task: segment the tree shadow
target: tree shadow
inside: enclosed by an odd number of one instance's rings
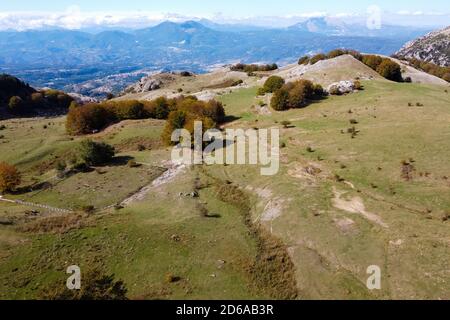
[[[239,117],[232,115],[226,115],[224,119],[223,124],[227,124],[238,120],[242,118],[240,117]]]
[[[111,161],[106,165],[113,166],[122,166],[127,165],[129,161],[134,159],[133,157],[129,156],[118,156],[111,159]]]
[[[206,214],[205,217],[208,218],[221,218],[221,215],[219,214]]]

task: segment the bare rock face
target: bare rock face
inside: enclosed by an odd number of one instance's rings
[[[143,93],[159,89],[162,85],[162,81],[151,76],[150,77],[146,77],[142,78],[139,82],[129,87],[130,91],[134,93]]]
[[[437,31],[432,32],[416,40],[409,42],[395,54],[396,56],[409,59],[413,58],[436,64],[445,67],[450,65],[450,27]]]
[[[353,81],[347,80],[346,81],[342,81],[333,83],[328,86],[327,88],[327,92],[331,94],[344,94],[351,93],[355,90],[355,86]]]
[[[99,100],[95,98],[87,96],[77,93],[68,93],[68,95],[74,99],[77,104],[80,104],[95,103],[99,102]]]

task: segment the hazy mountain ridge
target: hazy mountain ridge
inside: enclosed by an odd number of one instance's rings
[[[415,40],[409,42],[396,53],[397,56],[407,58],[413,58],[436,64],[442,66],[450,66],[450,27],[432,32]]]
[[[26,31],[22,32],[0,32],[0,71],[15,74],[38,87],[50,86],[89,95],[102,95],[105,90],[96,90],[100,86],[118,92],[121,88],[138,80],[143,74],[162,69],[204,72],[212,65],[225,64],[240,61],[247,63],[260,62],[275,62],[281,65],[294,62],[303,54],[327,51],[339,47],[352,48],[359,51],[383,54],[391,54],[412,38],[410,32],[395,37],[363,36],[366,32],[362,29],[347,26],[345,30],[339,34],[330,30],[333,25],[324,33],[302,30],[299,25],[283,29],[251,29],[247,26],[239,26],[235,29],[230,25],[223,26],[203,21],[208,27],[196,21],[188,21],[183,23],[165,22],[153,27],[132,31],[104,31],[96,34],[79,31],[63,30]],[[123,82],[118,86],[109,82],[113,74]],[[311,19],[309,24],[328,23],[325,19]],[[97,79],[105,79],[105,83],[99,85]]]

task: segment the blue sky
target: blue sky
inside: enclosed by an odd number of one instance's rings
[[[84,11],[133,11],[137,10],[148,11],[170,12],[189,15],[212,14],[219,12],[229,15],[233,14],[240,15],[280,15],[319,11],[326,11],[331,13],[352,12],[365,12],[367,7],[374,4],[379,6],[384,10],[393,12],[402,11],[421,12],[431,11],[445,13],[450,13],[450,4],[448,0],[380,0],[376,1],[358,0],[339,1],[333,0],[310,0],[306,1],[302,0],[224,0],[220,1],[216,0],[133,0],[126,1],[122,0],[56,0],[24,0],[16,1],[2,0],[0,4],[0,11],[62,11],[72,5],[77,5]]]
[[[15,29],[20,30],[47,27],[60,27],[74,29],[102,27],[117,28],[117,27],[138,28],[154,25],[165,20],[180,21],[193,19],[207,18],[220,23],[239,23],[281,27],[288,26],[314,16],[326,16],[332,18],[338,18],[346,22],[365,22],[368,16],[367,9],[374,4],[381,9],[383,23],[388,24],[441,27],[449,24],[450,18],[450,7],[449,0],[324,0],[168,0],[31,0],[0,0],[0,29]]]

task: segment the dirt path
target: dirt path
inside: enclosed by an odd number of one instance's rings
[[[364,204],[362,199],[359,197],[354,197],[349,200],[344,199],[340,197],[346,192],[341,192],[334,188],[333,187],[334,198],[332,199],[332,203],[335,208],[351,213],[355,213],[360,214],[368,220],[377,224],[384,228],[388,228],[388,225],[382,221],[381,217],[373,213],[367,211]]]
[[[133,202],[143,200],[148,193],[152,190],[161,186],[169,182],[186,169],[186,165],[172,162],[168,162],[166,165],[167,170],[160,176],[154,180],[148,185],[142,188],[134,194],[129,197],[120,203],[123,206],[128,205]]]

